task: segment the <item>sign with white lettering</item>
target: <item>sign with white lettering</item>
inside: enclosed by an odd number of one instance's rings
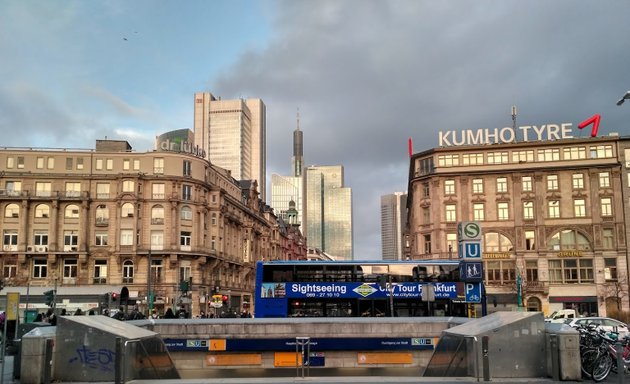
[[[458,255],[460,259],[480,259],[482,254],[481,247],[481,242],[477,241],[468,241],[464,242],[459,242],[458,247]]]
[[[477,283],[467,282],[469,283],[465,283],[465,294],[466,302],[471,303],[480,303],[481,301],[481,283]]]
[[[510,127],[487,129],[468,130],[439,132],[439,147],[471,145],[483,145],[505,143],[512,143],[518,141],[535,141],[556,140],[573,138],[572,123],[563,123],[559,124],[545,124],[538,126],[521,126],[516,128]]]

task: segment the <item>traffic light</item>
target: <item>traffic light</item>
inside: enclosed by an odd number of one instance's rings
[[[54,307],[55,301],[55,290],[44,291],[45,303],[46,305],[50,307]]]
[[[229,297],[227,295],[223,295],[222,298],[223,306],[227,308],[229,303],[228,304]]]
[[[116,303],[118,299],[118,293],[116,292],[112,292],[111,295],[111,299],[112,303]]]

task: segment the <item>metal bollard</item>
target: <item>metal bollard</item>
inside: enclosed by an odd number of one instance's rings
[[[489,336],[483,336],[482,339],[482,355],[483,375],[484,381],[490,381],[489,355],[489,345],[488,347],[489,340]]]
[[[124,384],[123,371],[122,365],[123,363],[123,343],[121,337],[116,337],[115,342],[115,373],[114,384]]]
[[[625,369],[623,358],[623,344],[619,341],[618,340],[615,344],[616,354],[616,358],[618,383],[623,383],[624,381]]]
[[[43,384],[50,384],[52,376],[52,361],[53,355],[54,339],[45,339],[45,360],[44,371]]]
[[[552,376],[554,381],[560,381],[560,371],[559,356],[559,352],[558,335],[554,334],[550,334],[551,361],[552,359]]]

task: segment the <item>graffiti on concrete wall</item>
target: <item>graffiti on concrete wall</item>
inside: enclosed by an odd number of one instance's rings
[[[115,363],[115,352],[109,349],[104,348],[94,349],[85,345],[83,345],[75,350],[78,355],[68,360],[68,364],[79,363],[89,368],[107,372],[113,372]]]

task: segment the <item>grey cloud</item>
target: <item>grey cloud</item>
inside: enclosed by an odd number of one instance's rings
[[[524,124],[541,124],[547,122],[579,122],[595,113],[603,114],[603,130],[629,132],[630,110],[621,113],[614,103],[630,86],[627,16],[630,12],[630,3],[618,1],[603,2],[575,1],[493,1],[479,2],[457,1],[442,2],[424,1],[291,1],[279,2],[274,27],[275,39],[263,50],[245,52],[239,62],[223,74],[214,85],[214,92],[228,98],[244,92],[263,99],[268,107],[268,164],[275,169],[289,169],[291,132],[295,127],[295,109],[300,106],[305,137],[306,164],[343,164],[346,168],[346,184],[354,190],[355,232],[355,256],[380,257],[380,219],[377,199],[382,194],[406,189],[408,162],[405,157],[408,136],[413,138],[415,152],[437,146],[437,131],[511,126],[510,106],[516,104],[519,108],[518,121]]]

